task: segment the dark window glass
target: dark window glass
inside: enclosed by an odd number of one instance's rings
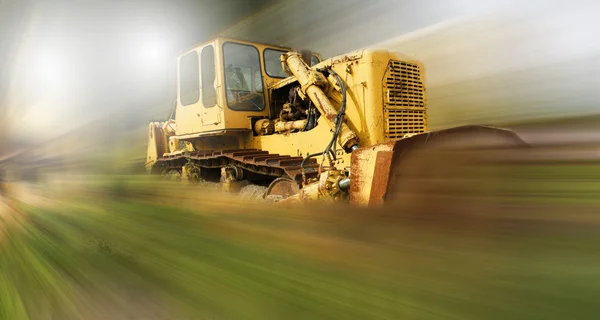
[[[319,63],[320,62],[318,58],[318,57],[313,55],[311,58],[311,66],[313,66]]]
[[[286,78],[290,76],[283,70],[280,59],[281,55],[286,53],[286,51],[270,49],[265,49],[263,54],[264,56],[265,68],[267,75],[276,78]]]
[[[262,78],[261,73],[259,52],[254,46],[228,42],[223,45],[224,72],[227,102],[228,106],[233,110],[246,111],[262,111],[265,107]]]
[[[184,106],[196,103],[199,99],[199,62],[197,51],[193,51],[181,57],[179,63],[179,91],[180,103]]]
[[[203,97],[202,99],[204,107],[214,107],[217,103],[216,90],[214,85],[215,77],[214,46],[207,46],[202,49],[201,54],[202,87],[202,93]]]

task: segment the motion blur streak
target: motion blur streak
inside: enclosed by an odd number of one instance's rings
[[[482,168],[470,176],[463,177],[459,192],[432,190],[425,211],[360,211],[343,207],[276,208],[215,193],[203,186],[159,185],[138,177],[56,181],[41,188],[22,186],[12,190],[9,209],[2,207],[3,226],[0,261],[2,319],[425,319],[588,319],[598,312],[599,247],[597,194],[600,169],[596,166],[513,166],[496,168],[505,179],[490,181]]]
[[[105,158],[118,157],[139,161],[145,149],[145,122],[166,118],[172,109],[175,90],[176,55],[216,33],[228,36],[311,49],[326,57],[367,46],[391,49],[414,56],[425,64],[428,93],[429,127],[433,130],[463,124],[518,125],[529,142],[552,143],[593,142],[598,140],[597,121],[581,126],[577,121],[546,128],[520,125],[541,120],[597,115],[600,76],[599,43],[591,33],[600,27],[594,17],[599,5],[596,1],[571,1],[567,7],[560,1],[446,1],[395,1],[391,0],[357,1],[269,1],[263,6],[245,0],[241,5],[229,0],[220,7],[214,4],[204,10],[206,3],[186,1],[173,5],[168,2],[157,0],[142,4],[138,2],[53,5],[41,2],[33,6],[3,5],[2,32],[6,61],[2,68],[2,126],[4,142],[17,149],[29,147],[36,142],[55,150],[57,144],[70,147],[65,152],[96,151]],[[41,58],[45,62],[42,68],[33,68]],[[67,132],[59,138],[63,142],[45,142]],[[254,12],[244,19],[239,19],[248,13],[249,6]]]
[[[0,221],[0,320],[41,319],[498,319],[594,319],[600,312],[600,199],[600,90],[599,1],[436,1],[432,0],[180,1],[30,2],[0,0]],[[444,156],[428,172],[405,175],[412,187],[402,191],[404,201],[391,208],[370,210],[321,204],[301,208],[266,205],[248,188],[234,198],[214,191],[215,185],[171,183],[143,176],[147,123],[170,115],[176,90],[176,55],[216,34],[308,49],[328,57],[362,47],[379,47],[412,55],[425,63],[431,130],[475,122],[514,128],[532,147],[519,150],[489,150],[455,154],[452,167]],[[427,156],[414,162],[433,160]]]
[[[316,0],[300,1],[283,1],[245,20],[224,33],[229,36],[242,37],[272,43],[310,48],[329,56],[339,54],[365,46],[374,46],[413,55],[424,63],[426,67],[432,129],[475,123],[494,124],[563,116],[576,116],[584,114],[596,114],[600,94],[597,89],[600,85],[600,41],[595,40],[593,34],[600,26],[595,16],[600,9],[598,1],[572,1],[567,5],[562,1],[480,1],[474,0],[452,1],[404,1],[388,0],[360,1],[332,0],[325,4]],[[288,19],[288,13],[304,18]]]

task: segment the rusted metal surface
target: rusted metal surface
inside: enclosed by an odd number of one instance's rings
[[[318,110],[324,114],[327,119],[332,123],[334,123],[337,115],[337,113],[333,112],[327,112],[327,111],[331,111],[327,109],[325,113],[321,110]],[[320,106],[325,104],[325,100],[321,100],[321,98],[316,94],[311,95],[314,97],[313,101],[316,101],[315,104],[316,105]]]
[[[381,205],[385,197],[388,183],[390,168],[396,142],[387,142],[375,146],[363,148],[353,151],[351,161],[351,169],[350,202],[354,204],[368,205]]]
[[[319,188],[320,198],[323,199],[323,198],[338,201],[345,198],[346,194],[339,186],[339,182],[347,177],[345,173],[341,171],[337,170],[329,170],[321,174],[319,181]]]
[[[336,126],[335,120],[337,117],[337,111],[326,94],[323,89],[330,84],[322,73],[310,68],[301,58],[298,53],[290,52],[281,56],[284,69],[287,66],[293,75],[297,78],[303,93],[308,96],[319,111],[327,120],[328,125],[334,130]],[[346,124],[342,123],[340,129],[340,133],[338,137],[338,142],[343,148],[347,150],[354,145],[358,145],[358,138],[355,132]]]
[[[298,80],[294,77],[296,76],[290,76],[290,77],[283,79],[279,81],[275,82],[268,87],[269,90],[275,90],[283,87],[292,83],[296,82]]]
[[[321,173],[318,179],[311,179],[312,181],[306,185],[296,193],[280,201],[283,204],[292,204],[310,201],[323,201],[328,202],[339,201],[343,199],[347,199],[347,193],[339,188],[339,182],[347,177],[345,172],[337,170],[329,170]]]
[[[275,123],[274,127],[275,131],[280,133],[284,132],[288,132],[296,130],[301,130],[305,128],[308,121],[307,119],[303,119],[305,120],[287,121],[282,121]]]
[[[385,198],[385,202],[390,204],[400,202],[407,190],[413,193],[416,192],[414,183],[420,179],[414,177],[435,177],[441,181],[453,171],[479,160],[471,156],[475,150],[478,154],[485,154],[487,150],[512,150],[528,148],[527,144],[513,131],[490,127],[480,126],[463,126],[414,136],[410,138],[397,141],[394,148]]]
[[[265,199],[279,200],[284,199],[296,194],[300,191],[300,187],[296,181],[288,178],[277,178],[270,184],[265,194]]]
[[[304,157],[295,157],[288,155],[270,154],[269,152],[256,149],[237,149],[233,150],[207,150],[165,155],[158,160],[156,167],[164,169],[181,168],[191,161],[200,168],[209,168],[214,169],[229,166],[235,166],[254,173],[267,176],[280,177],[287,177],[297,181],[301,181],[301,170],[300,165]],[[318,165],[315,159],[308,159],[305,163],[306,173],[309,177],[316,176]]]
[[[481,126],[463,126],[454,128],[416,135],[408,138],[359,149],[352,153],[350,199],[351,203],[372,206],[377,206],[388,202],[395,201],[394,197],[403,190],[408,190],[412,187],[410,179],[406,179],[406,175],[411,175],[417,167],[424,171],[432,171],[438,169],[433,165],[429,163],[428,159],[415,156],[421,149],[440,150],[440,153],[428,153],[441,155],[444,151],[453,151],[460,150],[462,155],[467,155],[471,151],[475,150],[480,153],[484,150],[498,150],[504,148],[522,148],[528,146],[517,134],[510,130]],[[433,159],[441,167],[450,164],[444,159]],[[410,162],[411,159],[419,159],[419,163]],[[469,157],[463,157],[462,161],[470,161]]]
[[[325,61],[326,64],[333,64],[340,63],[349,62],[361,59],[363,55],[364,50],[356,50],[356,51],[334,57],[330,59]]]

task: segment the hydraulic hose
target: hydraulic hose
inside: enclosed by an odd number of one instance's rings
[[[305,130],[309,130],[313,129],[316,125],[316,115],[312,110],[312,108],[309,110],[307,126],[306,126]]]
[[[336,80],[341,89],[342,99],[341,106],[339,111],[336,116],[335,121],[335,127],[333,136],[330,142],[325,149],[322,154],[328,154],[328,152],[331,152],[333,146],[336,142],[337,137],[338,137],[345,114],[346,104],[346,84],[342,81],[340,76],[332,69],[330,69],[329,72]],[[336,160],[335,152],[333,152],[333,159]]]
[[[336,80],[341,89],[342,99],[341,106],[339,111],[336,116],[335,121],[335,127],[333,136],[329,143],[323,152],[315,153],[309,155],[303,159],[300,166],[303,178],[305,181],[305,171],[304,166],[307,159],[321,155],[327,155],[336,160],[336,156],[335,152],[332,148],[336,141],[344,119],[346,107],[346,87],[345,83],[341,79],[341,78],[334,70],[330,69],[329,72]],[[351,151],[355,150],[358,147],[355,145],[351,147]]]
[[[358,137],[354,131],[348,127],[345,122],[338,122],[338,112],[333,105],[331,100],[323,90],[329,82],[324,75],[330,69],[324,69],[318,70],[312,69],[303,61],[298,53],[290,52],[281,56],[282,63],[288,64],[287,65],[298,81],[304,94],[311,100],[314,105],[325,118],[327,123],[333,131],[337,131],[338,142],[348,153],[354,144],[358,144]],[[337,127],[341,125],[341,129]]]
[[[314,153],[309,155],[303,159],[300,166],[303,180],[304,182],[306,179],[304,167],[306,160],[317,156],[322,155],[325,153],[323,152],[317,152],[319,153]],[[330,151],[331,153],[331,150]]]

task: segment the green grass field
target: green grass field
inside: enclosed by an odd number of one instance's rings
[[[598,184],[596,169],[536,167],[532,169],[515,168],[502,174],[511,178],[494,188],[495,196],[482,199],[476,208],[494,208],[488,216],[484,212],[444,215],[444,211],[412,215],[395,212],[361,211],[320,206],[301,209],[262,207],[252,208],[251,204],[220,199],[197,188],[179,187],[170,192],[161,190],[146,180],[128,178],[97,180],[70,192],[46,192],[46,200],[23,202],[14,199],[4,215],[0,238],[0,319],[372,319],[594,319],[600,311],[600,239],[597,198]]]

